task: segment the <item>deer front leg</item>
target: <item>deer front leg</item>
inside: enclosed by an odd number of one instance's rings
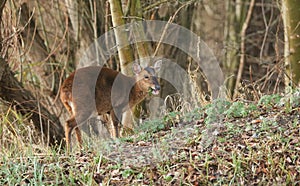
[[[119,121],[122,119],[120,118],[121,116],[122,115],[117,113],[122,113],[117,111],[118,110],[114,110],[110,112],[111,118],[111,122],[112,126],[111,124],[112,132],[111,130],[112,134],[113,139],[114,138],[118,138],[120,136],[119,133]]]
[[[80,149],[82,149],[82,139],[81,132],[78,126],[75,128],[76,138],[79,144]]]

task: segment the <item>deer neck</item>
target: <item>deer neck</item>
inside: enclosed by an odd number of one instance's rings
[[[149,92],[146,92],[141,89],[138,81],[136,81],[136,82],[131,90],[130,95],[130,107],[132,107],[138,104],[144,99],[147,97],[148,93]]]

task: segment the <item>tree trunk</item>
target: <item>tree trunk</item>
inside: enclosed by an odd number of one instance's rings
[[[24,52],[26,57],[23,64],[21,63],[24,73],[20,73],[21,78],[27,79],[26,74],[31,74],[32,84],[27,84],[23,86],[29,90],[27,91],[36,92],[39,98],[39,102],[43,104],[51,113],[58,115],[61,111],[62,105],[60,101],[56,101],[57,95],[59,91],[60,76],[61,70],[61,65],[56,61],[55,56],[50,53],[52,53],[49,44],[47,46],[47,36],[42,37],[43,30],[39,29],[34,18],[31,13],[27,4],[23,3],[19,10],[16,14],[20,16],[20,24],[24,26],[20,36],[24,45],[22,49]],[[43,33],[46,33],[45,29]],[[23,83],[23,80],[19,83]],[[31,21],[28,23],[29,19]]]
[[[124,30],[119,28],[117,29],[116,27],[124,25],[125,23],[123,16],[123,13],[121,4],[121,0],[109,0],[112,18],[112,22],[114,29],[119,58],[120,60],[121,72],[126,75],[132,75],[132,66],[130,63],[134,61],[133,52],[130,45],[129,44],[128,39],[128,35],[125,29]],[[133,129],[133,122],[131,114],[131,111],[128,111],[123,114],[122,122],[125,129],[126,128]]]
[[[170,11],[166,11],[169,9],[164,10],[164,6],[161,6],[161,14],[167,17],[176,17],[176,23],[190,30],[192,24],[190,20],[193,14],[195,8],[195,4],[191,4],[183,8],[178,13],[176,9]],[[178,48],[173,46],[169,45],[162,44],[159,49],[157,56],[166,56],[166,58],[172,59],[183,69],[187,69],[188,63],[188,56],[185,52]],[[182,84],[182,93],[184,98],[190,98],[192,97],[190,88],[190,84],[182,77],[166,68],[161,69],[161,73]],[[165,80],[161,80],[162,88],[160,96],[164,99],[169,95],[173,95],[176,91],[175,87],[169,82]],[[191,38],[188,36],[180,36],[178,32],[171,33],[173,34],[177,33],[177,36],[173,38],[175,42],[178,43],[184,42],[189,43]],[[181,41],[184,37],[185,41]],[[168,34],[170,33],[165,33]]]
[[[226,70],[226,76],[228,79],[226,83],[227,84],[226,86],[230,93],[232,97],[233,95],[235,90],[236,84],[236,75],[238,71],[239,61],[239,48],[238,44],[240,41],[240,36],[241,28],[245,18],[245,15],[246,3],[239,0],[233,1],[235,0],[226,0],[226,17],[224,33],[226,47],[225,48],[225,58],[224,62]]]
[[[74,54],[73,59],[74,57],[74,65],[78,68],[86,66],[95,65],[97,64],[90,64],[90,61],[80,61],[87,51],[88,47],[98,38],[99,33],[105,30],[104,29],[105,22],[104,19],[105,16],[101,13],[101,7],[103,7],[105,3],[101,1],[77,0],[65,0],[65,1],[70,19],[73,32],[74,45],[72,49]],[[99,61],[97,65],[103,65],[103,61]],[[100,24],[96,24],[99,22]],[[78,63],[81,62],[81,64]]]
[[[30,116],[29,118],[31,119],[36,129],[41,132],[43,140],[50,144],[52,146],[56,146],[60,144],[64,145],[63,141],[64,135],[63,129],[59,122],[59,118],[52,114],[35,98],[31,92],[23,88],[21,84],[15,77],[13,73],[10,69],[6,60],[0,57],[0,100],[5,103],[8,103],[16,108],[17,111],[23,115]],[[6,1],[0,1],[0,21],[2,21],[2,11],[4,7]],[[6,57],[7,54],[3,53],[2,49],[3,49],[2,43],[3,39],[0,34],[0,48],[1,56]],[[2,25],[0,22],[0,27]]]
[[[238,96],[238,94],[242,77],[243,72],[244,72],[245,61],[246,51],[245,45],[246,39],[246,32],[252,16],[253,9],[255,4],[255,0],[251,0],[247,13],[247,15],[243,21],[242,26],[240,30],[240,60],[237,74],[235,86],[234,90],[233,99],[236,99]]]
[[[2,15],[3,9],[6,3],[6,0],[0,0],[0,27],[1,29]],[[2,43],[0,43],[0,53],[1,55],[2,54]],[[1,34],[3,33],[0,31],[0,39],[2,42],[2,38],[3,39]],[[0,57],[2,56],[0,55]]]
[[[145,31],[141,22],[139,22],[143,19],[142,13],[142,9],[140,0],[129,0],[127,3],[126,11],[125,16],[131,18],[132,16],[131,22],[135,22],[132,35],[134,36],[135,41],[141,41],[145,40],[146,36],[145,35]],[[151,59],[153,52],[150,42],[143,41],[145,42],[135,42],[135,47],[138,57],[135,58],[140,59],[139,61],[141,66],[146,67],[144,66],[149,66],[153,62]],[[146,99],[134,108],[132,109],[134,117],[135,118],[140,118],[141,116],[141,111],[144,110],[147,112],[147,99]],[[134,121],[138,123],[138,120]]]
[[[139,24],[141,23],[136,21],[142,21],[142,9],[140,0],[129,0],[127,6],[128,13],[127,11],[126,14],[126,18],[127,16],[134,17],[132,20],[138,22],[132,26],[135,26],[133,36],[134,34],[134,39],[139,40],[145,40],[146,36],[145,37],[145,32],[142,24]],[[141,66],[146,66],[150,65],[150,62],[149,57],[151,57],[152,52],[153,54],[152,48],[149,42],[139,42],[135,43],[138,56],[139,59],[145,59],[140,61]]]
[[[299,86],[300,82],[300,29],[299,25],[300,21],[300,5],[298,0],[282,0],[282,12],[284,25],[285,35],[285,60],[287,75],[285,79],[285,86],[288,87],[294,87]]]
[[[238,65],[238,36],[238,30],[237,30],[235,25],[234,24],[236,20],[236,17],[234,5],[232,5],[232,0],[226,0],[226,14],[227,16],[225,22],[225,27],[224,32],[226,45],[225,50],[226,50],[224,62],[226,69],[226,76],[228,77],[227,84],[227,88],[231,94],[232,96],[234,90],[236,77],[235,79],[234,75],[236,74]]]
[[[91,45],[97,46],[98,44],[97,38],[105,32],[105,27],[107,23],[105,20],[106,16],[103,10],[107,1],[102,1],[92,0],[94,1],[86,0],[65,0],[67,10],[71,24],[72,36],[72,45],[70,48],[72,54],[71,59],[72,57],[71,63],[68,64],[71,66],[75,66],[76,68],[80,68],[88,66],[97,65],[103,66],[106,62],[106,59],[101,59],[101,55],[98,55],[98,50],[94,51],[88,50]],[[89,121],[89,124],[80,126],[80,127],[89,137],[91,134],[91,129],[97,134],[102,135],[102,134],[98,127],[102,127],[102,122],[94,118]],[[96,57],[97,61],[86,59],[82,57],[85,56]]]
[[[45,44],[45,40],[41,37],[40,33],[37,28],[35,21],[33,17],[30,20],[31,14],[28,7],[26,3],[22,3],[20,10],[21,11],[16,14],[20,15],[20,22],[25,28],[21,33],[25,48],[29,52],[26,52],[27,59],[31,62],[31,66],[35,73],[38,77],[39,82],[41,85],[40,87],[43,95],[51,96],[53,97],[58,94],[59,82],[59,70],[57,69],[59,65],[55,61],[54,56],[49,56],[49,50]],[[29,25],[25,26],[28,22],[30,19]]]
[[[119,56],[120,60],[121,72],[124,74],[128,75],[132,75],[132,66],[130,63],[134,61],[133,52],[130,45],[129,44],[128,39],[128,35],[125,29],[116,29],[116,27],[121,26],[125,24],[125,21],[123,17],[123,13],[120,0],[109,0],[112,18],[112,22],[114,29],[118,51]]]
[[[39,102],[28,90],[24,89],[14,76],[13,72],[10,69],[6,61],[2,58],[0,58],[0,97],[4,102],[8,102],[14,106],[15,106],[16,110],[23,115],[29,116],[33,123],[36,129],[42,133],[42,139],[51,145],[51,146],[55,146],[60,145],[63,141],[64,135],[63,128],[60,123],[58,118],[54,115],[53,115],[42,105]]]

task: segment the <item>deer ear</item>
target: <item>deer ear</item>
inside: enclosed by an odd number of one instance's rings
[[[162,60],[158,60],[154,65],[154,68],[157,73],[159,70],[160,70],[162,62]]]
[[[140,73],[142,69],[140,65],[138,63],[134,63],[133,66],[133,70],[134,74],[139,74]]]

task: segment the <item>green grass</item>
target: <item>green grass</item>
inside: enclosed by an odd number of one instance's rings
[[[295,185],[300,184],[300,146],[299,133],[300,129],[298,108],[292,106],[287,113],[284,105],[278,105],[283,98],[277,95],[263,97],[258,103],[230,102],[223,100],[218,100],[201,108],[194,109],[190,112],[172,112],[159,119],[144,122],[136,131],[135,135],[122,138],[116,141],[105,141],[98,139],[85,141],[85,146],[83,150],[75,149],[70,156],[66,156],[63,149],[57,151],[41,145],[40,140],[34,138],[35,133],[24,125],[26,118],[18,116],[18,120],[14,120],[14,112],[5,113],[2,118],[1,133],[3,137],[1,148],[0,185],[97,185],[100,181],[106,185],[154,185],[158,184],[167,185],[239,185],[255,184],[260,185]],[[203,131],[212,129],[209,137],[214,136],[206,148],[202,146],[205,135]],[[215,123],[219,124],[214,130]]]

